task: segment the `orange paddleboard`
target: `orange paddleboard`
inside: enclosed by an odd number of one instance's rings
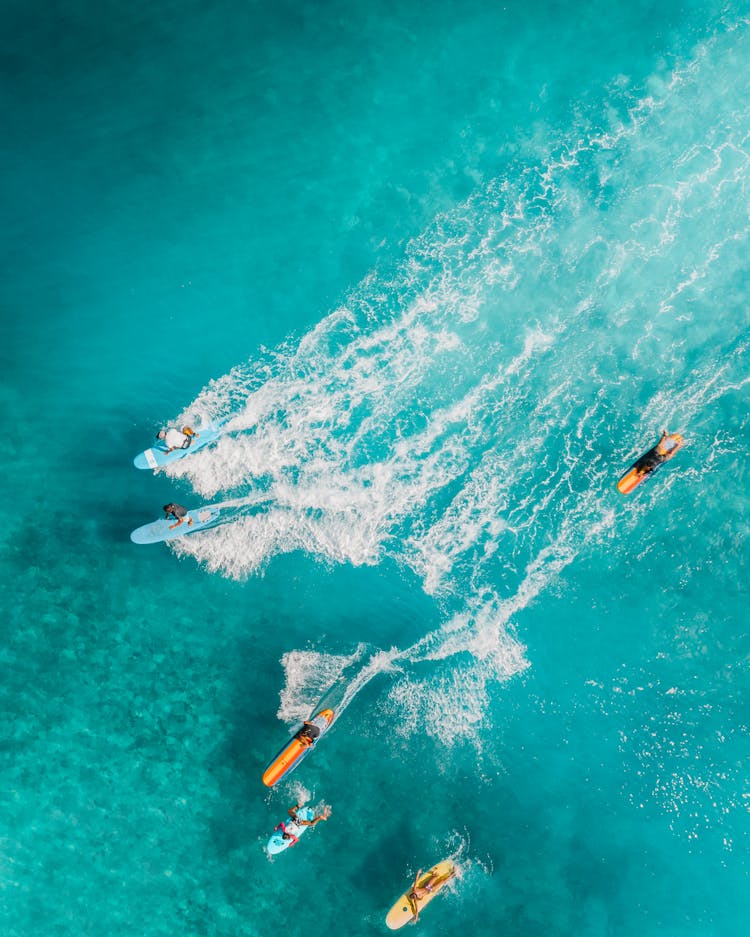
[[[456,867],[449,859],[436,864],[428,871],[420,875],[416,883],[416,895],[414,887],[400,897],[387,914],[386,923],[390,929],[399,929],[414,919],[423,909],[448,883],[456,875]]]
[[[655,461],[657,445],[640,457],[619,480],[617,484],[618,491],[623,494],[628,494],[666,462],[672,458],[683,444],[684,440],[681,434],[671,433],[665,438],[664,442],[672,442],[672,449],[664,455],[661,461]],[[650,461],[654,462],[649,468]]]
[[[278,753],[265,770],[262,780],[266,786],[271,787],[277,783],[283,776],[295,768],[300,762],[314,747],[333,721],[334,713],[330,708],[321,711],[306,723]],[[317,730],[316,736],[313,730]]]

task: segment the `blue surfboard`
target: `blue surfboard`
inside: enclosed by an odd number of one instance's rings
[[[266,848],[269,855],[275,855],[289,848],[295,842],[291,839],[284,839],[283,835],[283,831],[280,829],[273,832],[268,841]],[[290,817],[283,821],[287,831],[297,838],[304,834],[311,827],[298,824]],[[315,818],[315,812],[310,806],[304,806],[295,811],[301,819],[311,821]]]
[[[134,466],[139,469],[156,469],[170,464],[196,452],[217,441],[223,433],[223,429],[227,421],[223,420],[207,424],[201,428],[188,448],[175,450],[168,452],[163,441],[159,441],[152,447],[137,455],[134,459]]]
[[[138,528],[129,535],[132,542],[139,544],[144,544],[160,542],[178,538],[206,528],[214,524],[221,513],[221,509],[213,505],[189,511],[182,524],[170,529],[170,525],[175,524],[175,520],[171,518],[158,520]],[[193,523],[188,526],[187,517],[192,518]]]

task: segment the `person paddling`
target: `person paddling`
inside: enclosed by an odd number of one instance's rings
[[[648,474],[671,457],[678,446],[678,442],[674,438],[665,428],[660,438],[656,445],[642,456],[634,463],[633,467],[640,475],[644,475]]]
[[[170,525],[169,530],[173,529],[179,526],[186,520],[189,527],[193,522],[192,518],[189,516],[186,508],[176,503],[169,503],[163,507],[167,521],[171,517],[175,518],[176,523]]]
[[[321,813],[315,816],[312,820],[307,820],[300,817],[296,812],[304,805],[297,803],[294,807],[289,809],[288,812],[293,821],[300,826],[307,826],[314,827],[319,821],[329,819],[331,812],[331,807],[324,805]]]
[[[419,914],[419,907],[418,902],[426,896],[434,891],[436,886],[449,879],[454,875],[455,870],[452,866],[449,872],[441,876],[436,870],[432,869],[421,885],[419,881],[423,869],[419,869],[415,877],[414,883],[407,897],[414,914],[414,923],[418,922]]]
[[[171,452],[177,449],[187,449],[198,436],[191,427],[185,426],[180,429],[173,428],[161,429],[157,434],[156,438],[164,443],[167,452]]]
[[[283,840],[291,840],[290,844],[290,848],[299,842],[298,837],[288,829],[284,821],[282,821],[274,828],[274,832],[281,830]]]
[[[296,735],[300,742],[306,745],[313,745],[317,740],[321,733],[321,729],[316,725],[311,722],[305,721],[302,727]]]
[[[298,843],[299,839],[292,827],[295,826],[298,831],[303,827],[314,827],[319,821],[328,819],[331,813],[329,806],[324,806],[322,812],[309,821],[299,816],[297,812],[303,806],[298,803],[287,811],[293,823],[288,824],[282,821],[274,828],[274,832],[281,830],[282,838],[291,842],[289,844],[290,848]]]

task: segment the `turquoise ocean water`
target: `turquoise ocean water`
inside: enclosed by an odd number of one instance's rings
[[[0,932],[4,935],[358,935],[385,933],[384,915],[418,868],[453,856],[460,875],[419,921],[423,935],[738,937],[748,932],[748,540],[750,517],[746,464],[750,425],[750,6],[731,2],[448,3],[129,2],[31,4],[10,0],[1,7],[2,406],[5,430],[0,798]],[[131,465],[162,423],[227,416],[231,432],[213,448],[155,476]],[[170,501],[226,504],[224,525],[171,546],[135,547],[127,535]],[[298,771],[269,793],[259,776],[290,731],[323,700],[340,712],[332,730]],[[613,488],[619,475],[667,426],[686,435],[686,448],[651,481],[625,500]],[[298,797],[331,804],[333,816],[274,862],[262,850],[271,829]]]

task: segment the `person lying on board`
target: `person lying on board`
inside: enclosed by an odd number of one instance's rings
[[[186,508],[175,503],[169,503],[163,507],[165,514],[165,519],[169,519],[171,517],[175,518],[176,523],[169,526],[169,529],[173,529],[177,527],[187,520],[188,527],[194,522],[188,514]]]
[[[324,805],[322,812],[311,820],[306,820],[299,817],[296,811],[300,809],[303,805],[298,802],[294,807],[289,809],[288,812],[293,821],[300,826],[308,826],[313,827],[321,820],[326,820],[330,817],[331,809],[328,805]]]
[[[187,449],[198,436],[191,427],[186,426],[179,429],[173,428],[161,429],[157,434],[156,438],[164,442],[167,452],[171,452],[177,449]]]
[[[285,840],[291,840],[290,844],[290,848],[298,843],[298,839],[287,827],[284,821],[282,821],[274,828],[274,832],[281,830],[282,832],[282,838]]]
[[[432,892],[436,886],[452,877],[455,869],[451,868],[449,872],[441,876],[433,869],[425,880],[420,886],[419,879],[422,873],[422,868],[417,872],[413,886],[407,896],[410,905],[414,913],[414,922],[416,923],[419,917],[418,902],[420,900]]]
[[[633,468],[642,476],[651,472],[659,465],[665,461],[671,456],[678,445],[677,441],[670,436],[668,430],[664,429],[658,443],[650,450],[642,456],[634,463]]]

